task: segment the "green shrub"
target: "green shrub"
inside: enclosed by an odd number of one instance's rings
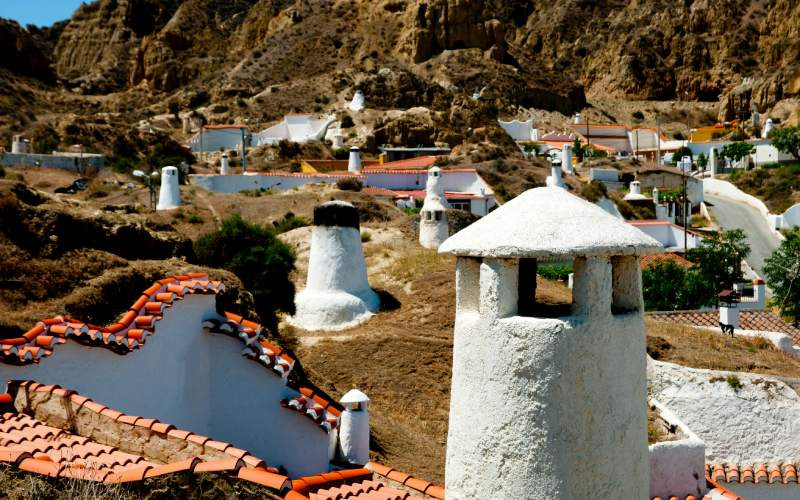
[[[743,385],[737,375],[731,374],[727,376],[726,381],[730,387],[734,389],[736,391],[740,390],[743,386]]]
[[[560,265],[539,265],[537,271],[538,275],[546,279],[560,281],[567,281],[569,277],[569,274],[573,272],[572,266]]]
[[[365,230],[361,232],[361,241],[365,243],[371,241],[372,237],[370,232],[369,234],[369,232]]]
[[[604,197],[608,197],[607,188],[602,182],[594,180],[587,184],[582,188],[581,195],[583,198],[593,203],[595,203]]]
[[[341,128],[346,129],[346,128],[350,128],[354,126],[354,122],[351,116],[349,115],[344,115],[341,120]]]
[[[282,219],[273,222],[274,229],[278,234],[290,231],[297,228],[309,226],[310,222],[304,218],[296,216],[291,212],[287,212]]]
[[[640,111],[637,110],[632,113],[632,117],[637,120],[642,120],[645,118],[644,114]]]
[[[191,214],[187,220],[188,223],[195,224],[199,224],[203,223],[203,220],[199,215],[195,214]]]
[[[196,257],[199,264],[226,269],[236,274],[242,281],[244,285],[253,295],[261,323],[277,333],[277,312],[282,311],[293,315],[295,288],[288,275],[294,268],[295,255],[292,249],[278,239],[274,230],[246,222],[237,213],[224,220],[220,228],[199,238],[194,245]]]
[[[339,148],[341,149],[336,149],[333,151],[333,155],[335,159],[340,160],[347,160],[349,157],[349,150],[345,148]]]
[[[300,145],[294,142],[284,139],[278,142],[278,154],[280,158],[294,158],[301,154],[301,149]]]
[[[352,177],[349,177],[338,180],[336,184],[337,188],[344,191],[360,191],[363,189],[363,185],[362,181],[356,178]]]

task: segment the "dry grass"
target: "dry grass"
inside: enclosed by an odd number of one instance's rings
[[[648,351],[652,358],[691,367],[717,370],[751,372],[779,376],[800,378],[800,361],[775,349],[769,341],[763,338],[731,337],[707,330],[646,319]]]

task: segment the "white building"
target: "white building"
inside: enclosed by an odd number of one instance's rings
[[[503,130],[515,141],[522,142],[539,141],[539,130],[533,127],[533,119],[529,118],[528,120],[516,120],[506,121],[498,120],[498,123]]]
[[[439,252],[457,255],[457,288],[451,399],[445,480],[448,499],[511,498],[581,499],[588,498],[643,499],[649,497],[649,470],[647,440],[645,343],[642,296],[638,256],[662,251],[659,243],[599,208],[559,188],[530,189],[445,241]],[[573,311],[566,317],[536,317],[536,259],[574,259]]]
[[[212,192],[240,192],[246,190],[285,190],[310,184],[335,184],[338,180],[354,176],[363,182],[365,187],[381,188],[393,192],[397,200],[407,200],[412,198],[424,201],[427,178],[427,169],[404,169],[382,168],[378,165],[373,167],[364,167],[359,174],[344,171],[325,173],[303,173],[249,172],[244,175],[189,174],[189,183]],[[448,207],[467,211],[480,216],[485,215],[498,205],[494,191],[475,169],[465,168],[448,168],[441,171],[440,187],[444,192],[444,200]]]
[[[443,192],[440,187],[441,171],[440,167],[432,167],[428,172],[428,178],[426,186],[426,193],[424,203],[420,213],[419,243],[424,247],[431,249],[436,249],[446,240],[449,235],[446,208],[442,202]]]
[[[335,120],[335,116],[331,115],[317,118],[311,115],[303,114],[296,114],[294,115],[286,115],[282,121],[263,130],[253,135],[253,145],[273,145],[278,143],[282,140],[298,143],[305,143],[313,141],[320,141],[324,139],[328,128]]]
[[[684,233],[686,236],[686,245],[688,249],[698,248],[703,238],[700,234],[690,229],[687,232],[683,227],[673,223],[668,220],[633,220],[628,222],[631,226],[635,227],[650,237],[656,240],[668,251],[685,251],[684,244]]]
[[[247,146],[250,142],[250,135],[248,129],[242,125],[205,125],[195,134],[190,138],[188,146],[192,152],[214,152],[222,150],[240,150],[242,147],[242,141]]]
[[[295,296],[296,314],[287,320],[293,325],[308,330],[342,330],[358,325],[373,316],[380,304],[380,298],[369,286],[361,239],[358,210],[351,204],[340,201],[329,201],[314,208],[314,225],[312,231],[306,288]]]

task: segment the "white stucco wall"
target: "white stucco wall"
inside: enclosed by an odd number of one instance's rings
[[[308,184],[320,183],[333,184],[342,177],[325,175],[299,175],[295,176],[287,174],[283,175],[277,174],[216,175],[192,174],[189,178],[190,183],[212,192],[235,193],[245,190],[272,189],[290,189]]]
[[[649,403],[656,407],[661,418],[671,425],[676,425],[686,437],[680,440],[655,443],[649,446],[650,474],[650,497],[668,498],[674,496],[681,498],[691,495],[701,499],[707,489],[705,475],[705,447],[703,441],[698,437],[676,416],[658,401],[653,399]]]
[[[786,238],[775,229],[782,228],[781,217],[771,213],[765,204],[759,199],[740,190],[736,186],[729,182],[717,179],[705,179],[703,186],[705,193],[725,197],[748,205],[759,211],[762,215],[766,224],[781,239]]]
[[[85,347],[72,340],[56,347],[52,356],[42,359],[39,364],[19,366],[0,364],[0,380],[29,379],[45,384],[58,384],[124,413],[151,418],[246,449],[273,466],[285,466],[291,475],[315,474],[328,469],[329,436],[309,418],[280,406],[280,399],[299,396],[297,392],[285,386],[283,379],[259,364],[241,357],[242,344],[241,340],[217,333],[206,333],[202,328],[202,320],[212,318],[221,319],[215,311],[215,295],[188,295],[164,313],[163,320],[157,322],[155,332],[140,349],[122,356],[101,347]]]
[[[346,176],[319,174],[299,174],[301,175],[253,173],[244,175],[219,175],[193,174],[188,176],[191,184],[213,192],[236,193],[244,190],[273,189],[285,190],[309,184],[334,184]],[[444,191],[466,193],[471,196],[481,196],[470,200],[471,212],[477,215],[485,215],[497,205],[492,188],[475,172],[446,171],[442,172],[440,184]],[[362,178],[365,187],[378,187],[393,190],[424,190],[427,180],[427,171],[421,170],[417,172],[373,173],[362,171]]]
[[[778,483],[771,484],[767,483],[751,484],[753,483],[721,483],[721,486],[747,500],[797,500],[800,496],[800,485],[793,483],[786,484]]]
[[[796,461],[800,458],[800,396],[783,382],[761,374],[734,373],[744,387],[736,391],[725,380],[731,372],[708,370],[683,367],[675,364],[652,361],[648,365],[651,394],[678,416],[706,444],[706,461],[718,463],[744,463]]]
[[[224,129],[205,129],[194,136],[190,139],[189,146],[192,152],[211,151],[219,151],[221,148],[227,150],[241,148],[242,138],[241,128],[226,128]],[[248,132],[245,130],[245,139],[247,139]],[[202,139],[199,135],[202,134]]]
[[[594,180],[606,182],[617,182],[619,179],[619,171],[612,169],[590,168],[589,176],[590,180]]]
[[[516,316],[517,293],[517,260],[486,259],[478,266],[477,259],[459,258],[457,269],[457,313],[455,325],[453,372],[446,469],[447,499],[508,498],[537,498],[560,499],[602,498],[646,499],[649,492],[649,471],[646,430],[645,343],[641,313],[611,315],[612,273],[607,259],[592,259],[585,265],[576,267],[575,290],[580,316],[552,319]],[[622,289],[635,288],[640,302],[639,273],[635,271],[636,283],[621,284]]]

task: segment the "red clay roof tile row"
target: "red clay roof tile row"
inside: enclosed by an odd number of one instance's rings
[[[738,483],[752,483],[757,484],[762,483],[771,484],[775,483],[786,484],[793,483],[798,485],[798,471],[796,466],[791,463],[769,465],[765,463],[758,463],[745,465],[731,464],[706,464],[708,477],[717,482]]]
[[[227,458],[203,461],[199,456],[167,464],[158,464],[138,455],[121,451],[115,447],[91,441],[88,437],[75,435],[48,425],[24,413],[18,413],[13,406],[13,396],[7,393],[0,400],[6,409],[13,408],[0,416],[0,461],[12,463],[23,470],[55,477],[67,477],[112,483],[134,481],[162,475],[183,472],[203,473],[210,472],[224,472],[241,479],[258,483],[283,493],[288,490],[291,484],[286,477],[278,474],[276,469],[266,467],[263,461],[227,443],[218,442],[152,419],[125,415],[77,394],[53,385],[44,385],[29,381],[14,383],[16,391],[41,392],[68,399],[73,405],[74,415],[83,410],[91,411],[112,419],[119,424],[142,428],[169,438],[184,440],[201,446],[202,456],[213,450],[224,453]]]
[[[443,487],[431,484],[430,482],[415,478],[407,474],[387,466],[379,464],[373,462],[369,462],[366,467],[376,474],[380,475],[405,486],[420,492],[430,497],[444,500],[445,496],[445,491]]]
[[[795,343],[800,343],[800,330],[773,314],[764,310],[739,310],[740,328],[746,330],[779,332],[789,335]],[[690,311],[676,311],[648,312],[647,316],[655,320],[704,327],[719,327],[719,313],[713,310],[707,311],[692,310]]]
[[[144,292],[118,322],[106,327],[99,327],[73,320],[67,317],[59,316],[38,322],[33,328],[20,337],[9,339],[0,339],[3,355],[0,361],[17,364],[36,362],[42,357],[51,355],[54,346],[65,343],[68,338],[73,337],[79,340],[111,348],[119,352],[126,352],[138,348],[153,331],[164,310],[187,293],[222,293],[225,289],[224,284],[217,281],[209,281],[207,275],[200,273],[193,273],[159,280]]]
[[[307,494],[323,487],[329,487],[349,483],[356,480],[371,479],[372,475],[371,471],[365,468],[358,469],[344,469],[321,474],[313,476],[307,476],[291,480],[293,491],[303,494]]]
[[[327,432],[331,431],[337,427],[341,412],[336,408],[325,398],[316,393],[312,389],[305,387],[301,387],[297,389],[301,394],[300,396],[281,400],[281,406],[298,412],[311,419]]]

